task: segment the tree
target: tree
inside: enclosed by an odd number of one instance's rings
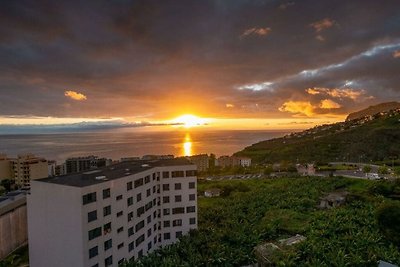
[[[8,192],[11,191],[11,187],[14,183],[13,180],[9,179],[3,179],[5,180],[1,180],[1,187],[2,185],[5,189],[7,193]]]
[[[363,172],[366,173],[370,173],[372,168],[371,167],[370,165],[365,165],[363,168]]]
[[[379,227],[382,233],[390,240],[394,243],[400,246],[400,203],[389,203],[391,204],[386,204],[381,207],[377,210],[377,218]]]
[[[380,166],[378,169],[378,173],[384,175],[384,174],[388,174],[389,172],[387,167],[385,166]]]

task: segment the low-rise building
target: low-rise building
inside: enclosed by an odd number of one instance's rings
[[[160,247],[174,243],[181,237],[197,227],[197,187],[196,166],[185,159],[171,159],[167,160],[132,161],[120,163],[103,168],[80,173],[31,181],[31,193],[28,197],[29,258],[31,267],[52,267],[117,266],[126,260],[135,260]]]
[[[15,191],[7,194],[7,195],[0,197],[0,259],[4,258],[13,251],[22,245],[26,244],[28,238],[27,229],[27,218],[26,197],[25,192],[19,191]]]
[[[220,196],[221,192],[221,189],[217,188],[210,188],[212,189],[208,189],[204,191],[204,196],[207,197],[216,197]]]
[[[74,173],[79,172],[96,169],[98,168],[107,166],[111,164],[111,159],[101,158],[92,155],[90,156],[82,157],[78,157],[68,158],[65,162],[65,166],[66,174]]]
[[[12,163],[11,159],[7,158],[7,155],[3,154],[0,154],[0,181],[4,179],[11,179],[15,176],[14,175],[12,171]]]

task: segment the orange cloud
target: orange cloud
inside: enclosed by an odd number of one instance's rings
[[[314,108],[314,107],[310,102],[306,101],[288,101],[284,103],[283,104],[279,109],[279,111],[283,112],[287,112],[299,114],[304,115],[308,117],[315,115]]]
[[[82,101],[87,99],[87,98],[84,94],[76,92],[77,91],[71,91],[69,90],[64,92],[64,96],[65,96],[77,101]]]
[[[227,103],[226,106],[226,108],[232,108],[235,106],[233,104]]]
[[[308,94],[315,95],[320,94],[320,91],[316,89],[311,88],[307,88],[309,89],[306,89],[306,91]]]
[[[325,99],[321,101],[319,107],[323,109],[336,109],[341,107],[341,105],[340,104],[329,99]]]
[[[267,27],[263,28],[258,28],[254,27],[252,28],[246,29],[240,36],[240,38],[243,38],[247,36],[254,35],[261,36],[265,36],[269,34],[272,31],[271,28]]]
[[[332,27],[335,23],[335,21],[328,18],[326,18],[324,19],[310,24],[310,26],[314,28],[317,33],[318,33],[324,30]]]
[[[393,54],[393,57],[396,58],[400,58],[400,50],[396,50]]]
[[[365,91],[363,90],[356,90],[348,88],[341,89],[337,88],[321,88],[315,87],[317,88],[310,88],[306,89],[307,93],[312,95],[321,94],[325,94],[335,98],[348,98],[354,100],[356,100],[365,95]]]

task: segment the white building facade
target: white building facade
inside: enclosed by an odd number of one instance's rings
[[[116,266],[125,261],[134,260],[160,247],[176,242],[180,236],[187,234],[190,230],[197,228],[197,187],[196,166],[183,159],[174,159],[170,160],[161,160],[126,162],[89,172],[31,181],[31,194],[28,198],[28,222],[30,267],[60,266],[93,267]]]

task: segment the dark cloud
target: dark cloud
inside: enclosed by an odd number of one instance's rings
[[[398,68],[400,60],[394,56],[400,49],[400,14],[397,1],[327,1],[216,1],[209,0],[203,1],[131,1],[1,1],[0,8],[0,115],[66,116],[81,117],[95,116],[164,118],[180,112],[198,112],[209,116],[226,117],[286,117],[291,114],[277,110],[288,101],[310,102],[314,112],[342,114],[368,104],[389,100],[400,96]],[[316,88],[365,90],[366,99],[335,98],[328,95],[310,95],[305,89]],[[64,96],[64,91],[75,91],[87,96],[87,101],[71,101]],[[325,98],[333,101],[341,108],[323,109],[318,107]],[[272,83],[258,91],[252,90],[251,85]],[[238,38],[247,32],[247,38]]]

